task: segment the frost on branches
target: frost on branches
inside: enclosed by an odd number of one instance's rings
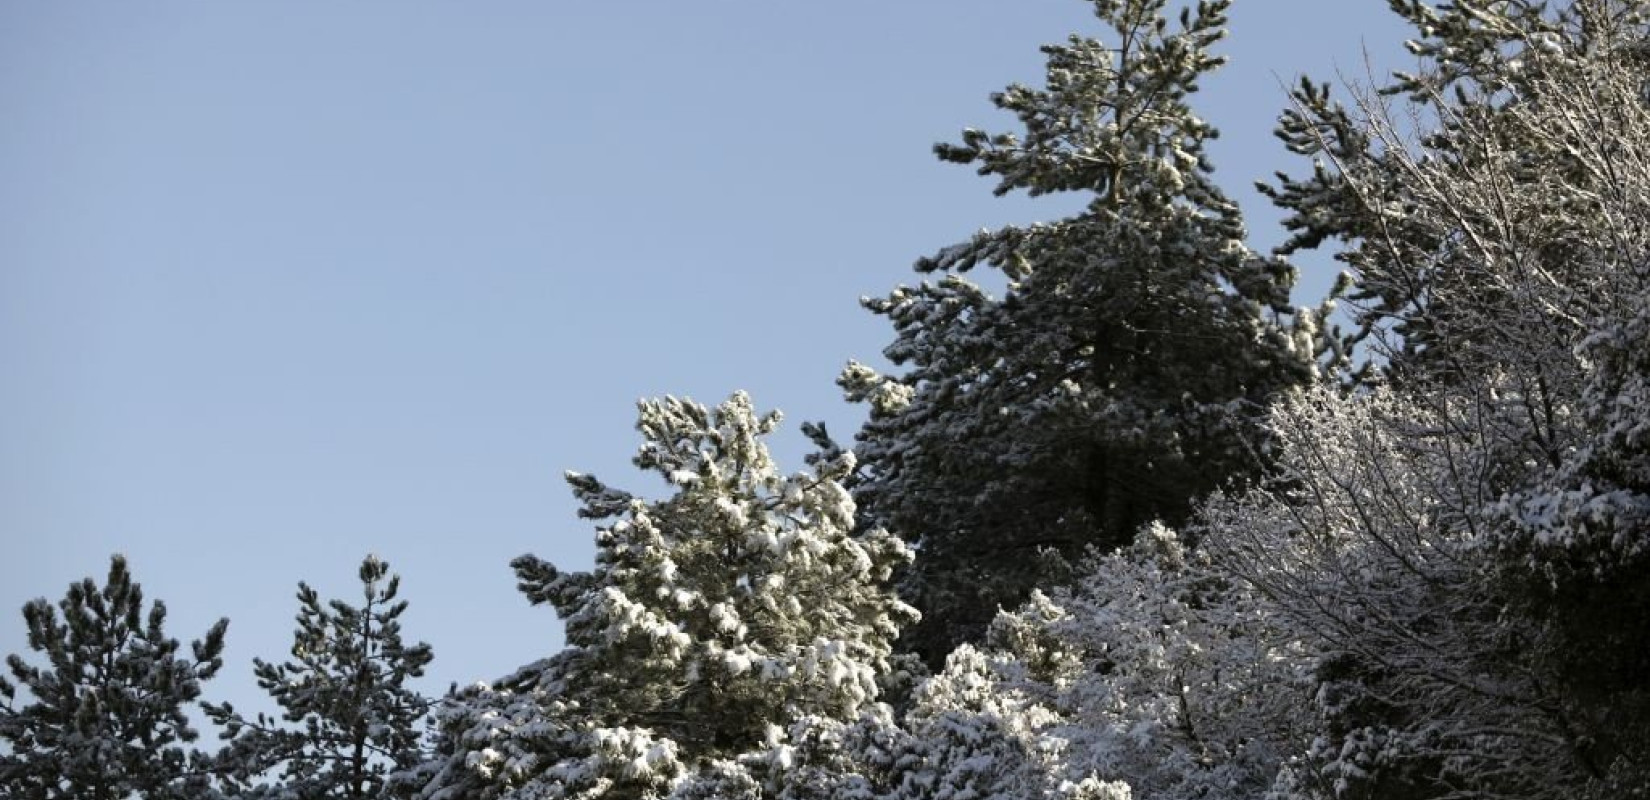
[[[1599,620],[1579,631],[1556,624],[1563,609],[1530,605],[1540,599],[1505,561],[1500,501],[1485,493],[1498,471],[1487,431],[1474,426],[1473,407],[1443,407],[1388,389],[1350,398],[1320,389],[1277,406],[1274,418],[1281,470],[1262,490],[1211,504],[1205,511],[1206,544],[1219,564],[1268,600],[1281,620],[1319,652],[1313,670],[1316,735],[1280,774],[1273,796],[1282,799],[1370,797],[1535,798],[1557,796],[1618,797],[1626,785],[1643,785],[1643,690],[1588,674],[1644,658],[1631,638],[1614,638],[1643,626],[1637,618]],[[1592,662],[1579,663],[1554,648],[1568,632]],[[1570,577],[1552,588],[1561,594],[1582,589]],[[1625,591],[1624,585],[1591,584],[1594,590]]]
[[[972,800],[976,798],[1034,798],[1038,800],[1129,800],[1133,796],[1126,781],[1105,781],[1093,775],[1073,778],[1071,743],[1057,733],[1062,718],[1039,698],[1006,678],[1019,673],[1015,657],[963,645],[951,654],[944,669],[923,683],[903,720],[896,720],[886,704],[877,704],[852,722],[811,717],[793,725],[783,746],[770,753],[770,796],[782,800]]]
[[[1278,767],[1303,742],[1305,727],[1297,721],[1299,710],[1309,697],[1310,651],[1299,635],[1250,586],[1232,580],[1212,565],[1203,550],[1186,548],[1175,532],[1157,523],[1143,528],[1130,548],[1089,561],[1075,585],[1038,595],[1020,611],[998,618],[991,636],[1018,657],[1022,669],[1015,681],[1044,696],[1062,718],[1056,732],[1070,744],[1066,770],[1073,775],[1099,775],[1126,781],[1141,800],[1255,797],[1270,785]]]
[[[1499,613],[1504,603],[1484,551],[1481,487],[1487,465],[1474,459],[1479,441],[1450,435],[1451,420],[1390,391],[1349,399],[1321,389],[1279,405],[1273,418],[1281,452],[1280,473],[1262,490],[1212,504],[1207,511],[1208,543],[1219,563],[1273,603],[1280,618],[1315,645],[1315,736],[1281,776],[1280,798],[1446,796],[1448,786],[1464,797],[1539,796],[1547,781],[1576,767],[1561,725],[1543,711],[1554,699],[1541,676],[1529,673],[1519,645],[1531,628]]]
[[[1049,47],[1045,89],[1011,86],[992,100],[1019,118],[1024,135],[964,131],[961,143],[937,146],[938,156],[998,178],[997,194],[1080,192],[1091,198],[1083,212],[1057,222],[985,232],[917,263],[936,279],[865,303],[893,324],[896,338],[884,353],[905,371],[886,377],[855,363],[839,379],[850,398],[870,405],[870,420],[858,437],[868,474],[855,492],[869,521],[915,541],[921,555],[901,587],[925,616],[907,642],[933,666],[959,641],[977,641],[999,607],[1013,607],[1091,545],[1109,549],[1128,544],[1138,526],[1156,518],[1174,526],[1188,517],[1197,498],[1253,473],[1255,461],[1245,446],[1269,394],[1309,379],[1317,344],[1310,313],[1287,325],[1293,268],[1247,249],[1241,213],[1214,183],[1203,145],[1216,131],[1187,106],[1198,82],[1224,61],[1209,50],[1225,34],[1227,0],[1204,0],[1170,22],[1167,0],[1090,0],[1096,16],[1116,34],[1111,43],[1079,36]],[[1007,293],[998,299],[968,278],[968,271],[984,264],[1007,278]]]
[[[778,774],[776,796],[790,799],[965,800],[972,798],[1067,798],[1177,800],[1260,797],[1272,784],[1278,768],[1310,741],[1310,721],[1299,714],[1311,699],[1313,653],[1273,607],[1244,583],[1231,581],[1200,552],[1187,549],[1172,531],[1155,524],[1143,529],[1132,547],[1085,562],[1080,580],[997,617],[982,648],[964,644],[949,656],[946,666],[918,689],[910,709],[897,721],[880,705],[853,722],[808,720],[793,728],[786,743],[787,768]]]
[[[1278,767],[1301,743],[1304,729],[1294,718],[1310,694],[1306,671],[1310,661],[1302,642],[1251,589],[1226,579],[1200,551],[1187,549],[1173,531],[1155,523],[1142,529],[1131,547],[1089,561],[1073,586],[1035,595],[1022,609],[998,617],[988,638],[996,653],[989,695],[1026,698],[1046,715],[1038,726],[1047,753],[1059,761],[1054,773],[1066,782],[1106,779],[1127,787],[1140,800],[1255,797],[1270,785]],[[958,671],[955,657],[944,676]]]
[[[463,797],[665,797],[674,792],[739,795],[755,779],[742,777],[738,759],[772,749],[779,731],[805,716],[851,720],[874,701],[896,635],[916,615],[884,587],[894,568],[909,559],[905,545],[880,530],[854,535],[854,504],[839,482],[854,468],[852,454],[817,462],[813,471],[782,476],[761,439],[777,426],[778,414],[757,415],[742,392],[714,409],[675,398],[642,402],[638,426],[645,440],[634,462],[673,485],[675,494],[662,502],[645,500],[578,473],[567,476],[587,518],[598,520],[596,566],[591,572],[567,573],[530,555],[514,561],[522,592],[533,602],[551,604],[566,622],[567,649],[492,685],[467,689],[438,712],[444,752],[421,796],[434,800]]]
[[[1333,633],[1346,655],[1324,666],[1325,696],[1343,720],[1321,762],[1338,773],[1311,792],[1397,780],[1413,791],[1459,797],[1640,796],[1650,784],[1650,698],[1640,676],[1650,672],[1650,486],[1646,485],[1645,298],[1650,236],[1650,120],[1644,88],[1650,84],[1650,5],[1640,0],[1576,0],[1564,3],[1506,2],[1394,3],[1415,26],[1422,68],[1388,88],[1423,129],[1414,141],[1380,97],[1361,97],[1355,111],[1330,103],[1326,91],[1304,86],[1282,129],[1291,146],[1318,159],[1313,175],[1274,189],[1307,247],[1333,236],[1346,241],[1357,333],[1388,363],[1381,378],[1392,391],[1335,413],[1289,415],[1324,441],[1363,430],[1361,452],[1328,453],[1340,482],[1307,481],[1336,501],[1300,497],[1312,515],[1336,506],[1358,512],[1345,529],[1371,561],[1352,572],[1335,559],[1278,572],[1344,590],[1382,614],[1292,603],[1305,619],[1358,621]],[[1303,454],[1331,447],[1302,440]],[[1350,469],[1349,457],[1375,460]]]

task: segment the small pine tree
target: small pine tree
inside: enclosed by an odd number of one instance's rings
[[[206,706],[210,717],[225,728],[224,737],[231,741],[222,754],[240,797],[358,798],[387,796],[388,778],[394,771],[414,768],[424,756],[419,725],[431,702],[406,685],[409,679],[420,677],[434,655],[428,643],[404,644],[399,619],[408,604],[398,596],[399,576],[390,573],[388,563],[369,555],[359,569],[364,603],[358,608],[336,599],[323,603],[314,588],[300,582],[297,595],[300,605],[290,662],[277,664],[255,659],[257,681],[283,709],[282,719],[300,728],[282,728],[264,714],[248,721],[227,704]],[[276,783],[264,783],[271,771],[279,769]]]
[[[165,604],[155,600],[145,613],[141,586],[133,581],[123,556],[114,555],[102,589],[90,577],[72,585],[55,608],[42,597],[23,607],[30,648],[44,656],[50,664],[38,668],[14,653],[7,662],[16,683],[0,678],[0,694],[6,701],[0,713],[0,789],[8,797],[24,800],[124,800],[128,798],[189,798],[210,796],[206,756],[183,745],[198,738],[185,711],[200,696],[202,683],[218,672],[228,620],[220,620],[182,656],[178,641],[164,636]],[[16,708],[18,685],[27,690],[34,702]]]
[[[854,467],[851,453],[814,461],[813,471],[781,475],[762,440],[778,423],[778,414],[758,415],[743,392],[714,409],[674,398],[641,403],[639,428],[646,440],[634,463],[666,480],[676,491],[668,500],[649,501],[609,487],[589,475],[568,475],[586,518],[609,521],[597,530],[595,570],[570,574],[530,555],[513,562],[523,593],[534,603],[550,603],[566,623],[567,649],[493,685],[473,687],[440,711],[442,757],[433,766],[422,797],[655,798],[680,788],[691,796],[742,796],[753,786],[737,759],[766,749],[783,728],[808,715],[848,721],[874,701],[900,626],[915,615],[885,587],[892,570],[908,558],[906,547],[883,531],[853,534],[854,505],[840,482]]]

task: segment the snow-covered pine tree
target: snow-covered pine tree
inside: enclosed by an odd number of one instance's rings
[[[358,608],[340,600],[322,601],[317,591],[300,581],[297,597],[300,605],[290,661],[278,664],[254,659],[257,682],[281,707],[285,726],[262,714],[249,721],[228,705],[205,704],[209,718],[223,727],[227,744],[219,755],[230,790],[239,798],[382,798],[396,795],[388,790],[388,775],[417,767],[424,757],[420,724],[432,703],[405,684],[421,675],[434,654],[428,643],[404,644],[399,621],[408,604],[398,598],[399,576],[390,573],[387,562],[369,555],[359,567],[363,603]]]
[[[145,610],[141,586],[133,581],[123,556],[114,555],[103,587],[99,588],[90,577],[72,585],[56,607],[39,598],[23,606],[30,647],[50,662],[41,668],[14,654],[7,661],[15,683],[0,677],[0,695],[7,701],[0,709],[0,794],[19,800],[123,800],[135,796],[145,800],[210,798],[210,769],[204,754],[185,746],[199,736],[188,720],[187,708],[201,696],[201,683],[219,671],[227,620],[220,620],[183,655],[178,641],[164,635],[165,605],[157,600]],[[28,703],[16,708],[18,686],[25,690]]]
[[[839,482],[853,470],[853,454],[814,460],[811,472],[781,475],[762,439],[777,426],[778,414],[757,415],[747,395],[739,393],[714,409],[676,398],[642,402],[638,426],[645,441],[634,461],[675,488],[669,499],[650,501],[609,487],[590,475],[568,474],[585,518],[606,521],[596,532],[596,568],[570,574],[530,555],[513,562],[522,590],[533,603],[550,603],[566,623],[566,649],[491,686],[471,687],[438,711],[442,757],[430,766],[422,796],[431,800],[466,798],[656,798],[680,788],[690,796],[744,796],[756,785],[739,758],[768,750],[791,723],[808,715],[848,720],[873,701],[900,627],[916,616],[886,585],[893,570],[910,556],[901,541],[879,530],[854,534],[854,503]]]
[[[998,177],[997,194],[1075,192],[1091,197],[1082,213],[1052,223],[992,230],[919,261],[916,269],[939,278],[865,303],[895,326],[896,340],[884,353],[905,371],[889,377],[852,363],[839,380],[850,398],[871,406],[857,449],[867,469],[855,493],[867,524],[895,531],[915,544],[920,555],[901,588],[925,616],[906,642],[935,666],[956,643],[978,638],[999,607],[1012,607],[1066,569],[1066,559],[1096,545],[1107,550],[1130,542],[1139,525],[1156,518],[1175,525],[1187,517],[1196,498],[1253,474],[1258,465],[1243,444],[1273,392],[1311,379],[1316,345],[1310,315],[1286,325],[1293,268],[1248,250],[1239,209],[1214,184],[1203,144],[1217,132],[1187,105],[1200,80],[1224,62],[1209,49],[1223,36],[1229,0],[1203,0],[1169,20],[1166,0],[1089,0],[1113,42],[1077,36],[1049,47],[1045,89],[1011,86],[992,100],[1020,118],[1023,136],[966,130],[960,143],[937,146],[938,156]],[[1007,280],[1006,294],[996,299],[966,275],[980,264],[997,269]]]

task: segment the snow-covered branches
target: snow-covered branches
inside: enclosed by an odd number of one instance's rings
[[[1301,464],[1291,499],[1278,505],[1301,517],[1265,558],[1290,579],[1269,586],[1316,623],[1336,628],[1350,656],[1331,672],[1376,686],[1383,723],[1407,734],[1348,733],[1392,767],[1410,747],[1438,760],[1416,767],[1413,780],[1459,796],[1546,796],[1565,785],[1607,796],[1646,781],[1650,703],[1632,676],[1650,671],[1650,629],[1646,628],[1650,502],[1645,455],[1645,298],[1650,236],[1649,6],[1637,0],[1578,0],[1568,3],[1396,3],[1421,32],[1412,48],[1430,68],[1398,80],[1386,94],[1407,99],[1414,139],[1380,98],[1363,97],[1355,113],[1333,106],[1322,92],[1303,90],[1282,131],[1294,147],[1323,159],[1314,177],[1275,190],[1309,244],[1331,235],[1347,240],[1360,336],[1372,333],[1394,390],[1309,414],[1296,408],[1284,424],[1308,431],[1292,447],[1314,465]],[[1504,765],[1492,768],[1478,757],[1505,750]],[[1282,568],[1286,552],[1316,561]]]
[[[855,466],[851,453],[820,461],[812,472],[781,475],[761,439],[777,425],[778,414],[758,415],[742,392],[714,409],[674,397],[641,403],[639,427],[645,441],[634,462],[676,487],[672,498],[652,502],[612,489],[587,475],[568,476],[585,509],[580,515],[600,521],[595,570],[571,575],[529,555],[515,561],[523,592],[533,601],[551,603],[567,624],[568,649],[497,684],[465,691],[441,713],[450,755],[426,797],[461,796],[466,785],[536,797],[659,796],[692,784],[692,776],[710,762],[729,764],[769,747],[773,730],[807,716],[850,721],[876,699],[898,629],[916,616],[886,588],[891,572],[910,556],[900,541],[878,530],[854,535],[854,504],[840,483]]]
[[[1209,49],[1223,34],[1227,0],[1198,3],[1172,23],[1165,0],[1093,1],[1095,14],[1114,36],[1109,42],[1079,36],[1049,47],[1045,88],[1010,87],[992,99],[1021,122],[1025,135],[965,131],[960,144],[938,146],[939,156],[1001,178],[996,191],[1081,192],[1093,197],[1083,213],[1047,224],[987,231],[917,263],[937,279],[865,302],[894,325],[896,339],[884,353],[905,371],[891,377],[851,364],[839,381],[851,399],[872,407],[858,447],[868,474],[855,491],[868,521],[914,541],[922,555],[901,586],[926,617],[907,641],[934,666],[960,641],[978,640],[998,606],[1018,604],[1035,585],[1070,573],[1070,562],[1090,546],[1121,547],[1147,520],[1184,521],[1198,496],[1251,475],[1257,464],[1243,444],[1259,437],[1255,422],[1271,393],[1309,379],[1317,346],[1309,317],[1299,328],[1286,321],[1293,270],[1282,261],[1260,257],[1245,246],[1241,214],[1212,181],[1202,145],[1215,131],[1187,105],[1199,79],[1222,63]],[[993,297],[965,274],[980,265],[999,269],[1009,282],[1004,298]]]
[[[435,710],[434,757],[421,760],[412,720],[425,706],[401,685],[430,659],[428,647],[400,645],[395,581],[375,558],[362,565],[366,607],[323,603],[305,586],[293,662],[256,668],[300,732],[210,706],[232,743],[211,765],[176,746],[192,737],[178,709],[216,669],[222,625],[182,660],[116,559],[107,588],[75,586],[57,614],[41,600],[24,612],[51,669],[10,662],[37,705],[0,711],[0,781],[23,798],[177,796],[209,790],[199,770],[216,765],[226,790],[243,797],[416,796],[426,800],[1023,800],[1520,800],[1650,796],[1650,243],[1650,0],[1391,0],[1416,29],[1421,69],[1341,107],[1324,87],[1303,83],[1280,127],[1287,147],[1314,160],[1308,174],[1267,189],[1297,232],[1286,252],[1339,240],[1354,333],[1322,333],[1322,316],[1288,307],[1292,268],[1247,248],[1238,210],[1211,181],[1202,145],[1214,132],[1188,105],[1198,80],[1216,67],[1228,0],[1187,3],[1176,24],[1168,0],[1087,0],[1112,37],[1052,44],[1043,87],[1012,86],[994,97],[1023,133],[967,132],[937,153],[997,179],[996,192],[1086,192],[1084,211],[1051,223],[984,232],[917,264],[932,280],[865,302],[894,326],[894,376],[851,363],[838,384],[871,412],[851,454],[813,425],[807,471],[782,474],[764,443],[780,422],[739,393],[715,408],[669,397],[640,404],[638,467],[665,481],[670,496],[655,500],[573,472],[566,477],[595,531],[595,568],[571,573],[529,554],[512,562],[521,592],[565,621],[567,648],[496,682],[455,691]],[[1007,290],[997,298],[969,277],[978,266],[999,270]],[[894,580],[929,621],[892,594]]]

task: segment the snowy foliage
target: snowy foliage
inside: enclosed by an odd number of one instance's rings
[[[323,604],[315,590],[301,582],[297,595],[300,605],[292,650],[293,661],[277,664],[255,659],[257,682],[282,706],[282,719],[300,728],[283,727],[261,714],[249,721],[228,705],[206,704],[207,715],[224,728],[223,737],[230,742],[219,755],[226,783],[236,797],[251,799],[389,797],[388,778],[395,770],[412,770],[424,760],[418,723],[429,712],[430,702],[406,686],[407,680],[421,676],[434,655],[427,643],[408,645],[402,642],[399,619],[408,604],[398,599],[399,579],[380,558],[368,555],[359,568],[364,604],[358,608],[336,599]]]
[[[1206,547],[1229,573],[1267,599],[1282,622],[1320,653],[1314,666],[1316,735],[1279,776],[1276,798],[1471,797],[1632,796],[1623,789],[1644,784],[1644,693],[1635,681],[1644,658],[1642,617],[1587,612],[1587,619],[1564,619],[1575,593],[1631,607],[1645,583],[1566,575],[1538,590],[1518,563],[1506,560],[1505,502],[1492,493],[1498,468],[1490,442],[1497,429],[1478,427],[1473,407],[1439,407],[1388,389],[1348,399],[1321,389],[1279,406],[1274,418],[1282,471],[1263,490],[1215,502],[1205,510]]]
[[[785,766],[774,780],[784,798],[842,797],[887,800],[961,800],[972,798],[1252,798],[1267,790],[1283,760],[1305,746],[1307,727],[1297,713],[1311,698],[1310,653],[1263,601],[1242,585],[1224,579],[1199,552],[1187,550],[1166,527],[1144,529],[1133,547],[1085,563],[1081,580],[998,617],[983,649],[966,644],[952,652],[944,668],[921,686],[903,719],[881,707],[853,722],[808,720],[792,728],[786,741]]]
[[[1070,743],[1066,770],[1073,775],[1099,775],[1126,781],[1141,800],[1256,796],[1270,784],[1280,763],[1295,750],[1305,734],[1297,713],[1310,696],[1307,647],[1284,619],[1245,584],[1232,582],[1210,564],[1204,551],[1187,548],[1173,531],[1155,524],[1142,529],[1132,547],[1093,561],[1075,585],[1037,596],[1022,610],[999,618],[991,635],[1020,658],[1020,682],[1035,688],[1062,717],[1057,732]]]
[[[952,653],[944,669],[924,683],[909,714],[897,721],[886,705],[878,705],[853,722],[809,717],[793,726],[785,742],[767,757],[770,795],[781,800],[953,800],[1043,798],[1050,800],[1130,800],[1129,785],[1088,775],[1075,780],[1069,776],[1070,743],[1056,732],[1061,717],[1004,679],[1018,670],[1013,657],[987,653],[965,644]]]
[[[967,131],[938,155],[998,178],[997,192],[1087,192],[1084,211],[1053,223],[985,232],[918,264],[934,280],[865,303],[895,326],[892,377],[852,363],[838,383],[871,411],[853,454],[806,426],[819,448],[802,474],[782,475],[762,442],[778,423],[739,393],[715,409],[672,398],[641,403],[639,465],[672,488],[654,501],[569,473],[583,517],[598,521],[595,569],[570,573],[529,555],[513,562],[523,594],[565,620],[567,648],[496,682],[456,690],[436,708],[431,757],[420,761],[412,723],[423,705],[400,684],[429,661],[428,647],[400,645],[394,582],[376,559],[362,565],[367,606],[325,605],[305,586],[294,663],[257,669],[299,731],[210,706],[232,743],[211,763],[179,746],[194,737],[179,710],[217,668],[223,623],[181,660],[116,558],[107,587],[73,586],[58,618],[43,600],[25,608],[33,647],[49,655],[50,671],[11,659],[12,672],[37,702],[0,711],[0,788],[25,798],[211,797],[210,770],[238,797],[416,796],[424,800],[651,798],[661,800],[1504,800],[1650,798],[1650,222],[1650,0],[1391,0],[1392,9],[1415,26],[1418,69],[1344,107],[1310,81],[1296,91],[1279,134],[1312,168],[1265,189],[1289,214],[1290,252],[1338,242],[1352,332],[1319,330],[1321,316],[1287,306],[1291,268],[1247,249],[1238,210],[1211,182],[1202,144],[1215,133],[1186,104],[1223,33],[1227,0],[1188,2],[1175,25],[1166,0],[1088,0],[1115,42],[1076,37],[1049,48],[1045,88],[1011,87],[993,98],[1024,125],[1024,136]],[[1007,280],[999,299],[968,278],[982,264]],[[891,593],[895,578],[930,621]]]
[[[1036,758],[993,759],[1026,764],[1056,786],[1104,779],[1126,786],[1136,799],[1254,797],[1270,785],[1280,763],[1293,752],[1305,734],[1292,717],[1309,696],[1307,653],[1269,606],[1241,586],[1224,579],[1197,550],[1188,550],[1169,529],[1153,524],[1143,529],[1131,547],[1090,561],[1074,585],[1034,596],[1021,610],[999,616],[988,637],[996,655],[989,667],[965,647],[923,696],[926,703],[1014,721],[1037,732]],[[1005,714],[996,707],[1018,697],[1018,715]],[[1001,743],[1026,738],[998,733],[985,738]],[[949,687],[961,684],[974,694]]]
[[[23,607],[31,647],[50,662],[41,668],[14,654],[7,659],[15,684],[0,677],[0,695],[7,701],[0,709],[0,787],[6,797],[24,800],[122,800],[133,795],[159,800],[213,797],[208,786],[210,770],[203,753],[184,746],[199,737],[187,718],[187,707],[200,697],[202,683],[219,671],[227,620],[221,620],[181,655],[178,641],[164,636],[165,605],[157,600],[145,611],[141,586],[133,581],[123,556],[112,557],[106,582],[100,589],[90,577],[72,585],[55,608],[42,598]],[[33,701],[17,708],[19,685]]]
[[[1358,785],[1458,797],[1628,796],[1650,784],[1650,701],[1639,677],[1650,672],[1650,562],[1645,558],[1650,489],[1645,480],[1645,307],[1650,215],[1650,122],[1644,86],[1650,85],[1650,6],[1638,0],[1578,0],[1568,3],[1395,3],[1419,30],[1412,47],[1426,67],[1392,86],[1421,135],[1413,141],[1385,102],[1367,96],[1350,112],[1313,87],[1303,88],[1283,129],[1292,146],[1321,160],[1313,176],[1275,189],[1308,246],[1333,236],[1347,241],[1358,332],[1385,361],[1383,380],[1395,388],[1349,406],[1290,412],[1284,424],[1297,425],[1302,493],[1277,504],[1314,524],[1291,527],[1280,514],[1269,555],[1250,547],[1249,561],[1275,564],[1274,587],[1293,587],[1287,604],[1345,650],[1322,668],[1322,699],[1337,721],[1310,769],[1296,774],[1301,791],[1325,794]],[[1336,542],[1293,564],[1304,541]],[[1317,541],[1300,531],[1335,532]]]
[[[983,232],[916,265],[936,279],[865,302],[870,310],[889,319],[897,337],[884,353],[904,371],[890,377],[852,363],[839,380],[850,399],[870,405],[870,420],[858,437],[867,479],[855,489],[868,521],[916,542],[921,555],[901,588],[926,617],[907,642],[934,665],[959,641],[977,641],[998,607],[1021,602],[1036,583],[1069,571],[1069,561],[1090,546],[1125,546],[1139,525],[1157,517],[1174,524],[1187,518],[1196,498],[1251,473],[1256,463],[1244,445],[1269,394],[1308,379],[1317,345],[1310,313],[1287,325],[1292,268],[1247,249],[1241,214],[1211,179],[1203,143],[1216,132],[1186,104],[1201,78],[1223,62],[1209,50],[1223,35],[1227,0],[1198,3],[1171,25],[1165,0],[1092,0],[1094,13],[1117,37],[1109,43],[1080,36],[1047,48],[1046,88],[1010,87],[992,98],[1024,125],[1024,136],[965,130],[961,143],[937,146],[938,156],[999,178],[997,193],[1081,192],[1092,198],[1080,214],[1050,223]],[[984,264],[1007,279],[1007,294],[997,299],[967,276]]]
[[[1057,720],[1053,712],[1021,692],[1012,691],[999,680],[999,660],[964,644],[951,654],[944,669],[925,683],[905,721],[921,760],[899,775],[902,796],[954,800],[975,797],[1051,797],[1066,782],[1062,780],[1065,741],[1046,732]]]
[[[876,699],[897,631],[915,615],[884,586],[894,569],[910,557],[900,541],[880,531],[854,535],[854,504],[839,482],[854,468],[851,453],[818,463],[812,472],[781,475],[762,440],[778,423],[778,414],[757,415],[742,392],[714,409],[672,398],[642,403],[639,426],[645,441],[634,462],[672,484],[674,496],[653,502],[608,487],[589,475],[568,475],[586,518],[607,521],[597,532],[597,564],[592,572],[566,573],[530,555],[514,562],[522,590],[532,601],[552,604],[566,622],[568,649],[492,685],[468,689],[440,712],[446,757],[424,791],[425,797],[665,797],[680,785],[684,792],[713,792],[690,777],[707,769],[720,780],[740,782],[714,768],[768,747],[773,729],[809,715],[851,720]]]
[[[1468,491],[1483,478],[1471,465],[1472,445],[1451,438],[1448,421],[1390,392],[1348,400],[1321,390],[1283,405],[1275,413],[1284,470],[1266,490],[1214,504],[1207,512],[1208,542],[1222,564],[1276,604],[1282,617],[1324,652],[1315,668],[1318,735],[1286,774],[1284,797],[1432,796],[1450,787],[1469,796],[1520,791],[1574,765],[1561,732],[1544,712],[1551,699],[1539,677],[1525,672],[1516,652],[1528,631],[1500,613],[1501,602],[1484,555],[1482,503]]]

